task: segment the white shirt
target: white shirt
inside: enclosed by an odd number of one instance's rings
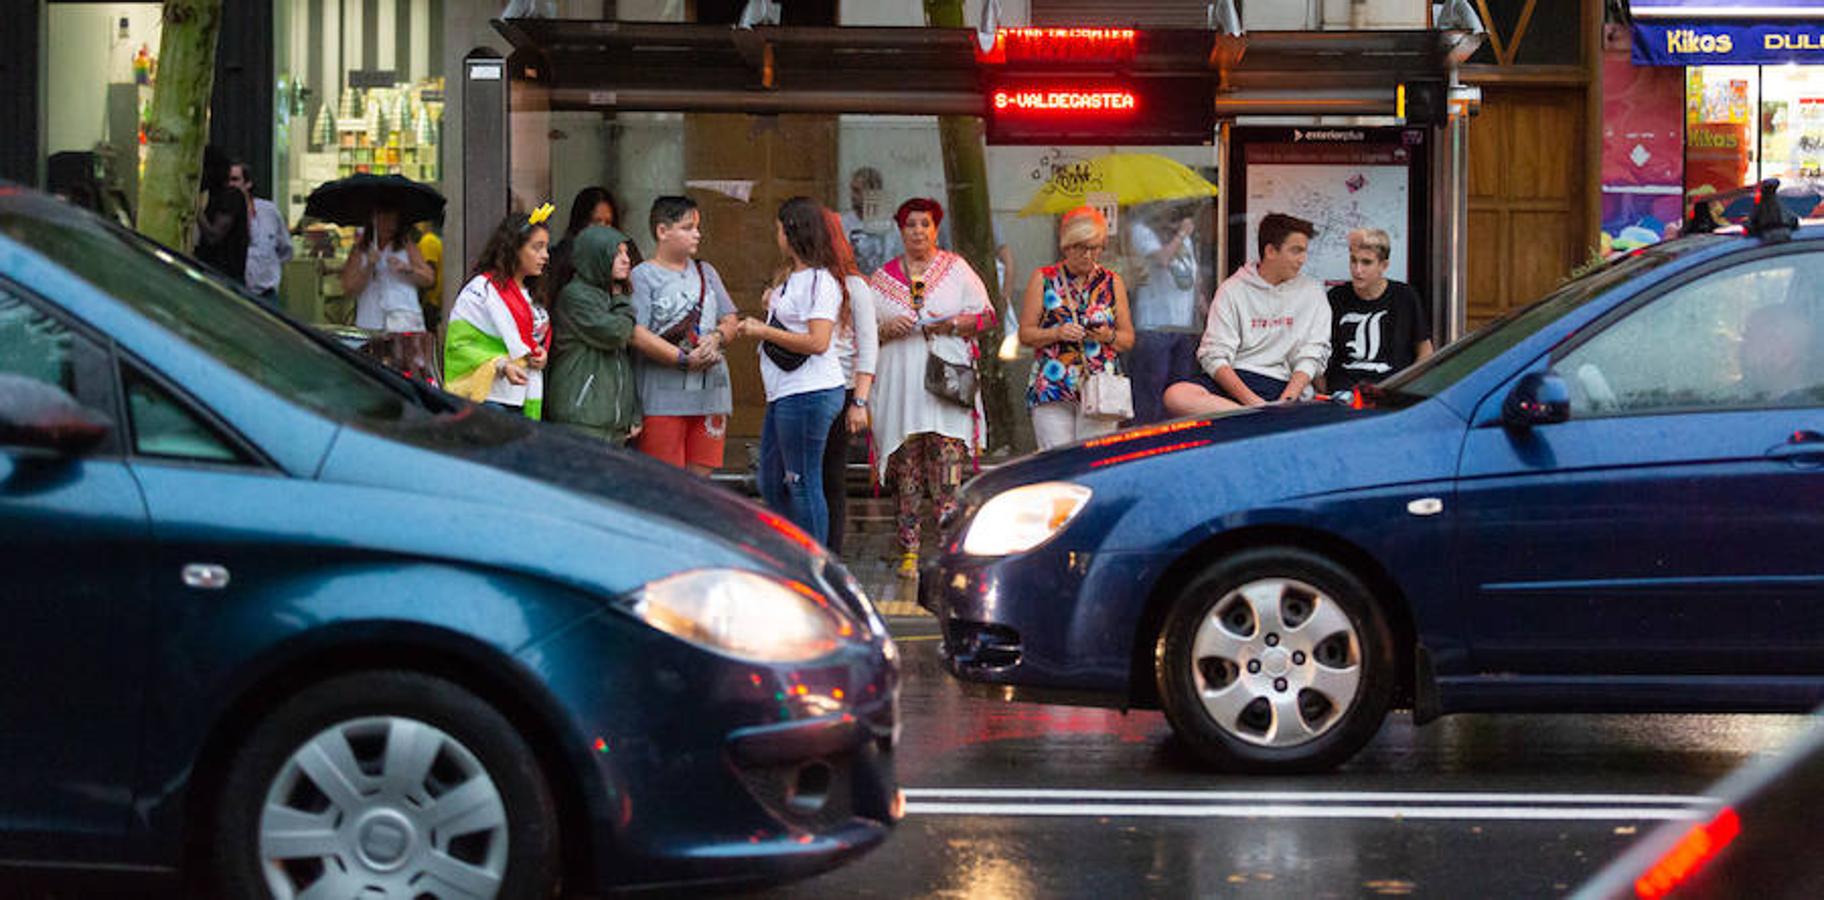
[[[376,255],[370,249],[364,258],[374,260],[371,275],[356,304],[356,326],[363,329],[393,333],[413,333],[425,331],[425,326],[416,285],[409,280],[410,275],[395,268],[394,263],[409,265],[410,255],[406,249],[388,249]]]
[[[851,314],[850,328],[842,328],[839,318],[833,341],[838,347],[838,357],[842,365],[846,387],[854,389],[856,374],[874,375],[877,370],[879,347],[878,325],[873,290],[864,278],[852,275],[845,278]]]
[[[286,225],[275,204],[262,198],[253,198],[253,216],[250,222],[250,240],[245,269],[245,280],[248,287],[256,293],[263,293],[277,288],[281,280],[282,264],[293,257],[293,249]]]
[[[822,320],[836,323],[840,316],[842,293],[835,276],[823,269],[806,269],[792,273],[780,287],[768,295],[768,306],[777,327],[799,334],[808,333],[811,320]],[[777,367],[761,348],[760,368],[768,402],[799,394],[844,387],[845,381],[836,341],[832,338],[824,352],[809,357],[795,370],[789,372]]]
[[[1130,247],[1134,254],[1143,258],[1147,275],[1145,282],[1135,289],[1131,304],[1134,324],[1139,329],[1189,328],[1194,326],[1196,313],[1196,261],[1191,239],[1187,237],[1179,242],[1179,249],[1167,263],[1161,264],[1154,255],[1164,248],[1166,241],[1162,240],[1150,225],[1143,221],[1136,223],[1130,233]]]

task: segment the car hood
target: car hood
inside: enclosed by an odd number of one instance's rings
[[[667,525],[715,538],[737,551],[762,557],[793,577],[817,577],[828,554],[812,539],[777,515],[704,479],[556,425],[544,424],[478,407],[469,407],[455,413],[371,430],[393,441],[469,461],[564,492],[581,495],[596,502],[565,514],[562,503],[545,505],[586,525],[606,525],[661,541]],[[462,479],[444,492],[463,492],[482,502],[501,502],[503,485],[487,479]],[[609,522],[587,511],[606,504],[614,514]]]
[[[1023,484],[1073,478],[1090,471],[1119,467],[1172,453],[1388,415],[1386,410],[1353,408],[1339,403],[1308,402],[1241,409],[1205,417],[1182,419],[1138,428],[1059,447],[995,468],[969,483],[969,496],[982,499]]]

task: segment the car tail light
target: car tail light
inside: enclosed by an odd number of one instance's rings
[[[1704,867],[1739,835],[1741,828],[1738,814],[1731,808],[1725,807],[1711,820],[1693,827],[1634,883],[1636,895],[1643,900],[1656,900],[1666,896]]]

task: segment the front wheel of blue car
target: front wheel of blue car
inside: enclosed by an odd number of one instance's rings
[[[217,892],[224,898],[404,897],[411,898],[541,898],[552,894],[559,872],[555,805],[532,751],[509,721],[481,698],[446,680],[408,671],[358,673],[321,682],[284,701],[252,728],[222,787],[214,837]]]
[[[1199,756],[1219,769],[1263,773],[1311,772],[1333,768],[1357,752],[1378,730],[1395,692],[1395,656],[1391,631],[1367,589],[1349,570],[1322,556],[1299,548],[1258,548],[1227,556],[1193,579],[1176,600],[1155,647],[1155,675],[1162,704],[1176,733]]]

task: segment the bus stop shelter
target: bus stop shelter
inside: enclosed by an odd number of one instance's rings
[[[494,22],[513,49],[507,57],[479,50],[464,62],[461,172],[463,221],[495,222],[516,203],[533,205],[552,195],[553,117],[576,113],[770,117],[968,116],[981,118],[988,144],[1213,145],[1219,206],[1211,236],[1218,280],[1246,261],[1250,200],[1286,202],[1301,188],[1281,177],[1354,160],[1399,167],[1397,189],[1378,196],[1382,216],[1397,220],[1409,265],[1395,270],[1431,300],[1435,334],[1446,341],[1461,335],[1466,317],[1467,124],[1478,108],[1479,94],[1458,84],[1457,70],[1482,42],[1481,34],[1442,30],[1256,32],[1237,37],[1204,30],[1004,29],[987,42],[972,29],[865,27],[755,27],[614,21],[535,19]],[[1123,97],[1132,114],[1124,118],[1046,108],[1047,98],[1086,93]],[[473,258],[487,230],[465,228],[465,256]],[[1318,209],[1355,199],[1316,193],[1304,200]],[[1267,191],[1261,173],[1278,178]]]

